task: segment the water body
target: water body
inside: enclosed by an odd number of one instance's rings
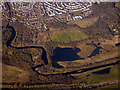
[[[91,58],[93,56],[97,56],[95,55],[100,54],[100,49],[102,49],[102,47],[96,47],[88,57]]]
[[[52,61],[52,65],[55,67],[59,68],[63,67],[56,63],[59,61],[71,61],[80,59],[84,59],[85,58],[81,58],[76,54],[81,51],[79,48],[64,48],[56,47],[53,52]]]
[[[93,40],[92,42],[87,44],[88,45],[92,45],[96,47],[88,57],[89,58],[93,57],[91,56],[96,56],[96,55],[101,53],[100,49],[101,50],[102,49],[108,52],[110,52],[99,45],[101,44],[99,43],[95,44]]]
[[[52,59],[52,65],[55,67],[59,68],[63,67],[61,66],[56,62],[61,61],[70,61],[79,60],[77,59],[81,60],[85,59],[80,57],[76,54],[81,51],[79,48],[64,48],[56,47],[53,52],[53,56],[51,57]],[[96,47],[88,57],[85,58],[91,58],[92,60],[92,56],[96,56],[96,55],[101,53],[100,50],[102,49],[108,52],[109,52],[109,51],[105,49],[100,46],[100,43],[96,44],[95,44],[93,40],[92,42],[87,44],[88,45],[94,45]]]
[[[33,70],[40,75],[47,76],[60,75],[66,75],[73,74],[77,74],[85,72],[96,69],[108,66],[119,64],[120,61],[117,61],[117,62],[104,65],[102,65],[94,67],[82,69],[80,70],[82,71],[78,70],[72,71],[64,73],[50,74],[44,74],[40,73],[34,69]]]
[[[107,68],[99,71],[93,72],[91,73],[93,74],[109,74],[109,73],[111,69],[112,68]]]
[[[116,43],[115,46],[119,46],[120,44],[120,43]]]
[[[82,59],[84,58],[80,58],[77,54],[78,51],[79,53],[80,49],[78,48],[74,48],[76,49],[70,48],[61,48],[57,47],[53,53],[55,54],[55,56],[53,54],[53,58],[57,58],[59,59],[60,58],[60,60],[67,60],[68,59],[70,61],[78,59]],[[95,69],[108,66],[118,64],[120,61],[117,61],[117,62],[109,64],[98,66],[90,68],[84,69],[83,68],[81,72],[78,70],[73,71],[64,73],[52,74],[44,74],[37,72],[39,71],[34,70],[39,67],[44,66],[43,64],[39,65],[36,66],[32,68],[33,70],[34,71],[40,75],[46,76],[55,75],[65,75],[74,74],[81,73]],[[6,27],[12,29],[12,33],[13,33],[10,39],[9,41],[8,39],[7,46],[10,47],[18,49],[34,48],[39,48],[43,50],[42,56],[42,60],[43,59],[45,64],[48,64],[47,54],[45,50],[42,46],[31,46],[19,47],[15,47],[11,45],[11,43],[15,37],[16,35],[16,33],[13,27],[9,26]],[[57,57],[56,56],[57,55],[58,56],[59,53],[62,57]],[[66,57],[66,59],[62,58],[65,57]],[[57,59],[56,60],[57,62]]]

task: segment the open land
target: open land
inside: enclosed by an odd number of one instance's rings
[[[30,3],[23,2],[1,2],[2,10],[2,55],[2,72],[3,70],[2,76],[3,88],[40,88],[44,89],[48,88],[53,89],[68,89],[75,88],[73,89],[84,88],[96,88],[100,89],[100,87],[107,88],[111,85],[116,86],[119,82],[119,74],[118,76],[119,68],[119,63],[120,59],[119,55],[120,43],[119,39],[120,39],[119,33],[120,27],[120,19],[119,21],[120,13],[119,15],[120,9],[120,3],[108,2],[110,3],[102,3],[96,4],[98,3],[78,2],[45,2]]]

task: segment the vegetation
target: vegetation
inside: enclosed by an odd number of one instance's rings
[[[70,24],[76,24],[82,28],[86,28],[91,26],[95,24],[97,22],[98,18],[97,16],[96,18],[92,18],[88,19],[78,20],[70,22],[67,23]]]
[[[108,82],[116,80],[118,80],[118,65],[112,65],[114,66],[110,66],[97,69],[93,70],[78,74],[72,74],[72,76],[80,80],[79,81],[79,82],[76,83],[84,82],[88,84],[97,83]],[[107,68],[110,67],[111,68],[109,73],[106,74],[105,72],[102,74],[93,74],[93,72],[103,70],[106,68]]]
[[[9,23],[10,26],[14,27],[15,31],[16,31],[16,35],[12,43],[12,45],[19,46],[35,45],[43,45],[46,41],[50,41],[46,39],[48,38],[48,37],[47,33],[45,33],[43,32],[42,34],[41,30],[33,30],[29,28],[28,28],[22,24],[16,21],[16,22]]]
[[[52,41],[55,42],[60,42],[69,43],[70,42],[83,40],[87,38],[87,36],[83,33],[79,31],[80,32],[76,31],[70,31],[72,32],[67,31],[69,32],[55,33],[51,35],[50,36]]]
[[[29,80],[29,76],[30,76],[28,72],[29,71],[26,71],[14,66],[2,64],[3,68],[3,72],[2,73],[3,77],[2,77],[4,82],[11,82],[9,83],[14,82],[23,82],[21,83],[25,82],[28,82]]]
[[[67,32],[67,33],[70,38],[71,42],[76,41],[78,41],[86,39],[87,37],[84,33],[80,32],[72,31],[74,32]]]
[[[109,25],[109,27],[111,31],[112,34],[115,35],[120,35],[120,24],[116,24],[112,25]]]
[[[120,8],[120,1],[115,3],[115,7]]]
[[[73,13],[72,12],[73,16],[78,16],[83,12],[79,11],[74,12]]]
[[[42,32],[41,30],[33,30],[24,26],[24,25],[16,21],[14,22],[9,22],[9,20],[3,20],[2,29],[2,39],[3,37],[2,44],[2,57],[3,69],[2,67],[3,73],[3,87],[8,88],[13,88],[17,87],[30,88],[53,88],[66,87],[70,88],[72,86],[74,87],[78,85],[78,86],[82,86],[90,84],[109,82],[118,80],[118,65],[120,64],[110,64],[112,63],[116,63],[114,62],[119,61],[118,53],[118,49],[120,46],[115,46],[115,44],[116,44],[113,40],[114,35],[111,34],[111,30],[115,29],[119,29],[118,20],[118,15],[116,15],[117,10],[114,6],[113,8],[113,3],[100,3],[102,4],[97,4],[99,5],[94,4],[93,11],[93,15],[85,19],[66,23],[59,22],[57,23],[49,23],[48,26],[49,30],[47,31]],[[52,58],[54,50],[56,47],[63,48],[71,48],[72,54],[72,55],[68,54],[68,59],[72,56],[74,57],[72,61],[65,59],[64,60],[64,61],[57,60],[59,65],[64,66],[61,68],[57,68],[52,65]],[[16,48],[19,47],[26,47],[29,46],[41,46],[45,47],[46,54],[47,55],[43,54],[44,50],[40,48]],[[43,59],[45,55],[47,58],[49,63],[47,64],[46,65]],[[7,26],[12,26],[15,30],[16,34],[14,33],[13,32],[11,28],[7,28]],[[114,28],[111,23],[111,21],[117,24]],[[12,42],[9,41],[14,34],[16,36],[13,38]],[[96,50],[97,49],[96,54],[92,55],[91,55],[95,49]],[[12,12],[12,10],[8,8],[7,3],[6,4],[7,9]],[[75,15],[81,13],[79,12],[74,12]],[[106,73],[104,73],[100,74],[101,71],[106,71]],[[13,15],[11,14],[10,16],[8,13],[9,17]],[[8,41],[9,43],[11,45],[8,45]],[[114,42],[114,43],[108,43],[110,42]],[[77,60],[75,57],[78,57]],[[108,40],[109,42],[106,41]]]
[[[93,65],[97,65],[97,62],[102,62],[103,61],[104,63],[105,60],[109,60],[107,59],[113,58],[118,56],[118,47],[113,48],[110,52],[108,52],[102,53],[95,56],[93,56],[90,58],[86,57],[88,56],[84,57],[85,58],[81,60],[77,59],[79,60],[69,61],[61,61],[57,62],[62,66],[67,67],[78,67],[86,65],[88,67],[89,64],[90,66],[93,62],[94,64]],[[78,55],[81,55],[79,56],[83,58],[83,56],[81,56],[85,53],[79,52]],[[92,54],[92,50],[95,50],[93,49],[92,48],[87,50],[89,51],[88,55],[89,55],[91,51]],[[108,63],[110,63],[109,61]]]
[[[70,40],[66,33],[64,32],[62,33],[58,33],[50,35],[51,40],[54,42],[62,42],[66,43],[70,42]]]
[[[106,86],[100,88],[100,90],[104,90],[102,89],[106,90],[105,89],[113,90],[111,89],[117,90],[118,90],[118,89],[120,86],[119,84],[115,84]]]

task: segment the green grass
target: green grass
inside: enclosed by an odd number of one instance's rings
[[[83,81],[81,82],[87,82],[85,83],[91,84],[99,82],[99,83],[102,82],[109,82],[118,80],[118,65],[111,65],[111,66],[100,68],[93,70],[78,74],[71,74],[71,75],[79,80],[79,82]],[[106,74],[92,74],[92,72],[98,71],[109,67],[111,67],[110,73]],[[87,76],[88,75],[90,76]]]
[[[71,41],[77,41],[86,39],[87,37],[84,33],[80,32],[72,31],[74,32],[67,32],[67,33],[69,36]]]
[[[53,42],[60,42],[69,43],[71,40],[71,42],[76,41],[83,40],[87,38],[87,37],[84,33],[76,31],[68,31],[70,32],[65,32],[52,34],[51,33],[50,38],[51,38]]]
[[[53,42],[62,42],[67,43],[71,41],[69,39],[65,32],[61,33],[57,33],[50,35],[50,39],[51,38]]]
[[[73,12],[73,16],[77,16],[81,14],[83,12],[79,11],[75,11],[77,12]]]

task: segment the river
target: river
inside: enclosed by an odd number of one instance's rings
[[[21,49],[34,48],[38,48],[42,49],[43,53],[42,51],[42,59],[44,62],[45,63],[40,65],[38,65],[36,66],[31,69],[40,75],[46,76],[55,75],[65,75],[74,74],[81,73],[95,69],[108,66],[118,64],[119,62],[118,60],[117,62],[104,65],[102,65],[94,67],[83,69],[82,68],[80,72],[80,70],[76,70],[64,73],[50,74],[44,74],[40,73],[34,69],[36,69],[36,68],[44,66],[44,64],[46,65],[48,64],[47,53],[45,49],[41,46],[32,46],[18,47],[12,46],[11,44],[16,35],[16,33],[15,29],[11,26],[7,26],[6,28],[8,28],[12,29],[12,35],[10,39],[10,40],[7,41],[7,47],[9,47],[17,49]],[[76,50],[79,51],[80,51],[78,48],[75,50],[76,53]],[[78,58],[81,58],[77,56],[75,56]],[[68,51],[70,50],[72,49],[68,49]]]
[[[42,46],[32,46],[18,47],[12,46],[11,44],[16,35],[16,33],[15,29],[11,26],[7,26],[6,28],[10,28],[12,31],[12,35],[10,39],[10,40],[7,41],[7,47],[11,47],[17,49],[21,49],[34,48],[38,48],[42,49],[43,53],[42,51],[42,57],[41,57],[45,64],[46,66],[48,63],[47,54],[45,50]]]

